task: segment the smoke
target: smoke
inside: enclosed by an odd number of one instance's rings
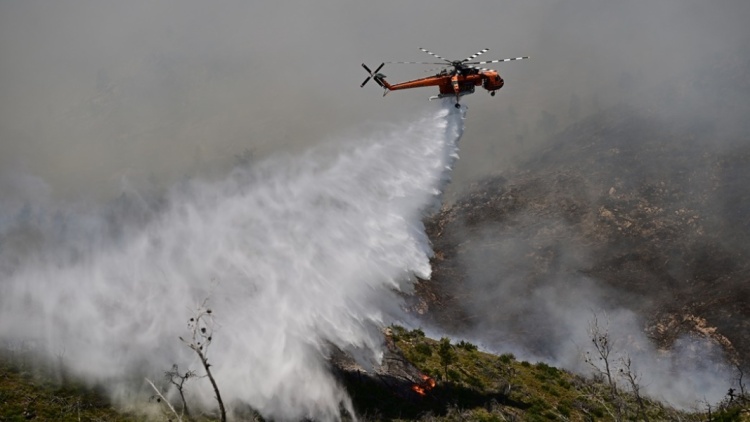
[[[353,353],[365,363],[379,361],[382,343],[381,326],[402,316],[398,291],[409,291],[414,276],[429,278],[431,249],[420,219],[435,206],[457,154],[457,143],[463,131],[464,111],[455,111],[449,101],[415,122],[383,130],[364,138],[343,140],[340,145],[314,149],[302,155],[272,158],[237,169],[219,181],[193,180],[176,185],[163,197],[130,191],[109,205],[56,202],[47,198],[43,183],[33,178],[18,178],[28,195],[2,204],[0,211],[0,338],[41,340],[50,351],[63,350],[64,363],[74,373],[124,392],[144,375],[161,373],[175,363],[198,369],[199,363],[176,337],[187,334],[185,324],[194,308],[206,298],[218,325],[208,357],[226,403],[247,403],[270,419],[289,420],[307,417],[324,420],[338,419],[341,405],[351,412],[351,403],[326,366],[327,350],[330,344]],[[203,401],[211,401],[208,383],[194,382],[189,389],[199,388]]]
[[[682,335],[668,350],[658,348],[643,330],[643,317],[631,309],[619,305],[612,294],[627,295],[623,292],[609,291],[595,280],[569,270],[586,261],[589,253],[579,246],[563,243],[541,247],[516,234],[499,237],[494,235],[474,236],[467,242],[463,266],[468,269],[467,284],[461,287],[465,307],[476,324],[461,333],[497,353],[512,353],[525,360],[542,361],[582,374],[591,374],[593,368],[585,362],[586,352],[595,353],[587,325],[596,318],[599,322],[600,332],[608,334],[612,342],[611,362],[615,379],[627,389],[618,369],[624,366],[622,359],[632,358],[632,371],[637,374],[643,393],[681,408],[692,408],[702,401],[717,402],[723,397],[732,378],[731,369],[720,346],[707,339]],[[544,256],[559,253],[563,255],[554,263],[547,262]]]
[[[708,336],[681,334],[669,345],[657,345],[645,328],[654,310],[664,306],[665,294],[653,291],[647,295],[640,292],[637,285],[643,283],[667,289],[666,281],[655,276],[648,278],[634,270],[620,275],[633,285],[614,287],[594,275],[586,274],[596,260],[597,251],[582,241],[574,225],[552,218],[547,220],[533,215],[532,205],[522,215],[511,217],[503,224],[484,224],[472,231],[462,233],[460,250],[457,254],[460,267],[465,271],[465,282],[447,287],[462,301],[459,305],[471,323],[459,329],[461,334],[497,353],[511,352],[523,359],[546,362],[582,374],[592,374],[592,367],[585,361],[586,353],[596,353],[588,325],[596,318],[599,322],[599,332],[610,336],[612,349],[610,359],[616,381],[627,390],[628,386],[619,370],[628,357],[632,359],[632,371],[636,374],[643,393],[682,409],[694,409],[705,400],[713,404],[721,400],[734,379],[733,368],[721,345]]]
[[[748,206],[747,176],[750,97],[746,78],[750,61],[745,47],[749,33],[739,22],[749,16],[748,2],[727,1],[721,9],[694,1],[653,4],[575,0],[538,8],[545,22],[526,43],[530,61],[500,68],[506,77],[503,112],[468,128],[459,177],[473,171],[480,175],[479,189],[464,195],[464,188],[437,231],[442,238],[434,244],[447,257],[436,264],[436,278],[443,268],[446,290],[455,300],[465,323],[461,328],[457,318],[439,316],[443,325],[494,350],[554,364],[580,372],[589,372],[581,354],[592,345],[585,328],[595,312],[609,315],[612,337],[619,339],[619,352],[630,354],[646,393],[688,408],[703,400],[718,402],[735,382],[727,358],[747,364],[746,293]],[[695,334],[703,328],[726,337],[729,356],[724,354],[715,335]],[[689,320],[696,316],[708,321],[704,328]],[[481,126],[482,138],[495,143],[473,141]]]
[[[391,0],[357,3],[336,0],[264,4],[233,0],[213,4],[192,0],[154,2],[133,0],[121,5],[85,0],[73,0],[56,5],[30,0],[0,4],[0,167],[17,166],[45,179],[57,197],[92,195],[110,198],[121,176],[149,178],[167,186],[187,173],[226,169],[233,156],[248,147],[258,156],[308,147],[311,142],[357,127],[373,113],[386,120],[408,113],[432,94],[428,89],[399,92],[380,99],[375,85],[358,88],[366,75],[360,64],[376,65],[384,61],[433,61],[416,48],[423,46],[444,57],[459,60],[485,47],[492,50],[481,57],[491,59],[529,55],[531,60],[495,64],[507,83],[495,98],[481,92],[466,99],[473,107],[461,163],[455,168],[452,190],[463,191],[466,183],[495,172],[512,169],[550,142],[557,131],[606,107],[621,103],[655,111],[652,98],[668,99],[686,87],[681,78],[688,74],[700,79],[710,91],[723,96],[743,95],[744,78],[730,83],[716,82],[716,63],[746,56],[750,3],[743,0],[724,0],[720,7],[698,0],[664,0],[660,3],[581,0],[533,0],[511,4],[482,0],[458,14],[454,1],[436,0],[429,14],[420,5]],[[428,66],[387,65],[383,71],[393,83],[423,76]],[[744,121],[745,111],[733,109],[725,112]],[[704,95],[695,95],[693,103],[703,104]]]

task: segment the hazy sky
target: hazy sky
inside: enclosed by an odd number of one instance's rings
[[[366,75],[359,63],[377,66],[381,61],[431,59],[416,48],[424,47],[448,58],[462,59],[485,47],[487,59],[531,55],[531,60],[497,65],[507,84],[493,99],[484,90],[464,99],[470,109],[459,162],[455,170],[456,184],[504,169],[570,121],[619,101],[635,102],[639,96],[722,55],[734,54],[747,44],[750,2],[737,0],[710,2],[691,0],[635,1],[598,1],[590,0],[502,2],[493,1],[353,2],[323,0],[315,2],[89,1],[8,1],[0,3],[0,193],[7,194],[19,174],[41,178],[54,196],[116,196],[122,185],[155,182],[163,186],[181,178],[228,167],[244,149],[259,157],[278,151],[295,151],[329,140],[346,141],[376,127],[415,119],[434,90],[427,88],[390,94],[383,99],[377,85],[358,87]],[[393,82],[424,76],[427,66],[387,65],[383,71]]]

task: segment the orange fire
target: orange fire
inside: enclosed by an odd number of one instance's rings
[[[427,375],[421,374],[422,381],[412,386],[412,390],[424,397],[431,389],[435,387],[436,381]]]

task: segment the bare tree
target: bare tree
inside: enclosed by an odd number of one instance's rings
[[[744,371],[742,366],[738,363],[735,364],[735,365],[738,375],[737,379],[739,388],[740,388],[740,395],[746,398],[747,393],[743,378],[744,378]]]
[[[207,353],[213,339],[214,323],[211,309],[206,307],[207,298],[196,310],[193,317],[188,320],[188,328],[191,332],[191,336],[188,340],[180,336],[180,340],[193,350],[199,357],[209,379],[213,387],[220,411],[221,421],[226,422],[226,410],[216,382],[210,370],[211,365],[208,361]]]
[[[189,370],[182,374],[180,372],[177,364],[173,364],[171,371],[165,371],[165,379],[170,383],[176,387],[180,396],[182,402],[184,415],[190,416],[190,415],[186,400],[184,394],[184,384],[190,379],[197,377],[195,371]]]
[[[737,397],[739,403],[743,411],[750,414],[750,397],[748,394],[744,380],[744,370],[740,363],[734,363],[737,371],[737,380],[738,386],[740,391]]]
[[[620,374],[628,383],[639,407],[639,412],[642,416],[645,422],[649,422],[644,401],[640,393],[640,386],[638,382],[641,375],[634,371],[632,367],[632,362],[629,356],[626,356],[620,359],[621,366],[620,369]]]
[[[614,348],[614,341],[610,338],[609,327],[609,319],[605,317],[605,326],[600,326],[598,317],[595,312],[593,317],[589,322],[588,332],[594,347],[593,357],[590,351],[585,351],[585,360],[598,374],[606,379],[613,397],[617,394],[616,382],[612,374],[613,364],[611,356]]]
[[[584,357],[585,361],[593,368],[599,378],[606,379],[610,399],[614,407],[614,413],[610,412],[616,421],[622,420],[625,403],[618,393],[615,377],[613,373],[615,369],[615,365],[614,356],[615,342],[611,337],[609,331],[609,320],[605,313],[604,324],[600,325],[599,318],[595,312],[592,318],[589,322],[588,332],[594,349],[593,353],[587,350]]]

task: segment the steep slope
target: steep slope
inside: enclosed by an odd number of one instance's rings
[[[644,100],[645,107],[621,105],[585,118],[557,135],[552,146],[513,170],[478,181],[467,194],[426,223],[435,251],[432,280],[420,284],[413,308],[431,321],[454,332],[469,331],[492,344],[514,344],[531,354],[560,360],[560,345],[569,339],[575,329],[586,333],[581,317],[594,311],[633,313],[638,324],[660,347],[671,347],[687,334],[710,339],[727,353],[731,361],[750,365],[750,186],[750,127],[744,117],[750,112],[747,75],[750,61],[732,56],[709,70],[721,81],[717,86],[734,86],[732,91],[721,91],[703,79],[679,81],[668,89],[670,95],[656,95]]]

